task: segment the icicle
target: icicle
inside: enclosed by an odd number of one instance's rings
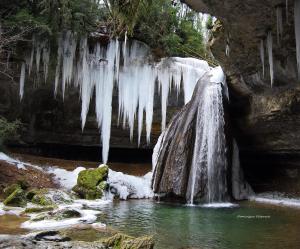
[[[73,77],[74,60],[75,56],[76,48],[76,40],[74,35],[71,31],[67,31],[64,38],[63,43],[63,61],[62,80],[62,89],[63,99],[64,97],[66,85],[70,83]]]
[[[228,44],[226,44],[226,46],[225,53],[228,58],[230,55],[230,48]]]
[[[30,76],[31,72],[33,64],[34,56],[36,42],[34,34],[32,37],[32,45],[31,52],[30,61],[28,66],[28,70]]]
[[[286,22],[288,25],[289,21],[289,14],[288,11],[289,13],[288,4],[288,0],[286,0]]]
[[[298,79],[300,79],[300,0],[295,0],[294,10],[295,28],[296,45],[297,63],[298,75]]]
[[[92,82],[91,77],[92,77],[92,73],[90,70],[88,62],[88,49],[87,40],[85,37],[81,42],[82,55],[81,62],[82,60],[81,78],[82,82],[81,83],[81,96],[82,106],[81,115],[82,125],[82,129],[83,131],[86,122],[86,118],[88,113],[90,101],[91,100],[93,85],[94,82]]]
[[[57,62],[55,76],[55,85],[54,94],[56,97],[57,93],[59,80],[61,64],[62,57],[63,51],[62,37],[60,36],[59,35],[58,42],[57,58]]]
[[[278,6],[276,9],[277,23],[277,42],[278,46],[280,43],[280,39],[282,39],[283,31],[283,26],[282,11],[282,7]]]
[[[260,55],[262,67],[263,77],[264,79],[265,73],[265,59],[264,44],[264,40],[262,39],[260,43]]]
[[[166,115],[167,111],[168,97],[170,89],[171,83],[170,72],[166,69],[164,69],[160,72],[159,73],[158,78],[161,90],[161,107],[162,117],[161,126],[161,130],[164,131],[166,127]]]
[[[228,36],[226,40],[226,44],[225,53],[228,58],[230,55],[230,44],[229,46],[230,43],[229,38]]]
[[[124,66],[126,66],[126,65],[127,53],[126,55],[127,51],[127,41],[128,39],[127,34],[127,30],[125,33],[125,39],[123,49],[123,54],[124,62]]]
[[[44,45],[43,48],[43,53],[42,58],[44,70],[44,74],[45,82],[47,81],[48,73],[49,66],[50,56],[50,46],[48,45]]]
[[[42,44],[38,41],[37,43],[36,41],[36,66],[37,74],[39,74],[40,63],[41,57],[42,48]]]
[[[118,83],[119,76],[120,62],[120,43],[118,39],[117,38],[115,42],[116,44],[116,49],[115,53],[116,52],[115,56],[116,66],[115,64],[116,70],[116,82]]]
[[[108,158],[110,139],[111,126],[112,106],[113,87],[114,85],[114,76],[115,75],[108,73],[104,82],[103,87],[103,91],[104,95],[100,97],[103,99],[103,119],[101,125],[102,125],[101,129],[102,151],[102,157],[103,163],[107,164]],[[108,72],[113,72],[114,70],[115,52],[115,48],[114,44],[110,43],[108,47],[107,55],[107,59],[108,63],[104,66],[107,67]]]
[[[273,32],[269,31],[267,39],[268,56],[269,60],[270,75],[271,83],[271,87],[273,87],[274,76],[274,72],[273,55],[273,48],[272,33]]]
[[[20,99],[22,100],[24,94],[24,90],[25,76],[25,70],[26,66],[25,62],[23,62],[21,67],[20,82],[20,92],[19,90]]]

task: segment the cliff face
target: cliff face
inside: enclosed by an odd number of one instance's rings
[[[96,120],[94,106],[95,99],[92,100],[85,128],[82,132],[80,119],[81,113],[81,102],[78,89],[69,88],[66,94],[64,101],[61,95],[54,97],[52,81],[45,84],[42,80],[37,87],[33,82],[26,82],[24,98],[20,102],[19,95],[19,84],[8,81],[0,78],[0,115],[2,115],[10,120],[21,119],[23,126],[21,134],[20,141],[13,141],[13,145],[21,145],[27,147],[35,147],[35,152],[41,152],[41,154],[47,154],[45,150],[52,150],[53,154],[48,151],[49,155],[64,154],[56,151],[69,148],[70,152],[74,153],[79,150],[83,151],[85,146],[87,155],[95,154],[99,161],[100,148],[101,144],[100,139],[100,134]],[[113,106],[111,141],[111,148],[134,149],[138,149],[137,136],[137,122],[135,128],[133,142],[130,141],[129,128],[122,130],[122,124],[117,125],[118,115],[118,102],[117,89],[114,89]],[[149,150],[148,160],[150,157],[150,149],[152,149],[161,131],[161,105],[160,94],[155,94],[151,144],[146,144],[146,133],[143,129],[140,147],[142,149]],[[168,105],[167,121],[184,105],[183,94],[182,92],[177,99],[177,94],[174,89],[170,94]],[[89,159],[85,157],[81,159]]]
[[[300,176],[300,172],[298,168],[300,151],[300,88],[297,78],[297,70],[294,19],[294,1],[289,0],[286,10],[286,1],[270,0],[263,1],[257,0],[228,0],[224,1],[212,0],[184,0],[189,6],[198,11],[206,12],[218,18],[212,31],[213,35],[210,41],[211,50],[216,59],[220,62],[226,73],[229,86],[231,101],[231,112],[232,122],[241,151],[243,165],[248,171],[249,177],[255,180],[260,175],[265,183],[268,182],[276,187],[277,178],[281,181],[286,175],[289,181],[295,179]],[[266,36],[269,31],[272,31],[273,41],[274,75],[274,85],[271,89],[268,57],[265,52],[265,76],[262,75],[262,66],[259,47],[262,39],[266,45]],[[277,39],[277,17],[276,13],[278,8],[281,8],[283,19],[283,34],[278,44]],[[227,44],[229,48],[229,56],[226,55],[226,48]],[[261,183],[258,188],[264,188]]]

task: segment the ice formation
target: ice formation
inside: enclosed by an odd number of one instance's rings
[[[280,44],[280,41],[282,37],[283,33],[283,22],[282,7],[278,6],[276,9],[277,23],[277,44]]]
[[[273,87],[274,77],[274,72],[273,55],[273,44],[272,33],[270,30],[267,37],[267,43],[268,55],[269,63],[270,75],[271,83],[271,87]]]
[[[112,110],[113,87],[117,86],[119,105],[119,120],[124,128],[129,127],[131,140],[133,138],[136,119],[138,126],[138,145],[145,125],[147,142],[150,142],[153,114],[154,94],[157,87],[161,96],[161,105],[162,119],[161,126],[163,131],[166,125],[166,117],[169,93],[173,86],[177,91],[177,95],[183,88],[185,104],[192,98],[194,88],[199,78],[210,69],[208,62],[190,58],[164,58],[158,62],[154,62],[149,48],[143,43],[136,41],[129,41],[125,36],[125,41],[113,40],[104,45],[97,43],[91,48],[86,37],[82,37],[78,45],[76,35],[69,31],[61,34],[58,39],[57,60],[54,91],[56,96],[60,88],[63,97],[69,86],[78,87],[82,104],[81,113],[82,129],[84,129],[91,101],[95,93],[96,99],[95,103],[96,117],[101,134],[102,148],[102,159],[105,164],[108,159]],[[33,37],[33,48],[30,56],[27,60],[28,71],[30,72],[35,59],[36,69],[38,72],[42,61],[44,72],[44,77],[47,81],[50,52],[49,43]],[[23,89],[24,84],[20,84],[20,96]]]
[[[289,21],[289,7],[288,0],[286,0],[286,22],[288,25]]]
[[[142,199],[149,198],[153,197],[153,192],[151,188],[151,186],[152,172],[150,172],[144,176],[143,177],[139,177],[125,174],[121,172],[116,172],[112,170],[109,170],[108,179],[108,185],[109,183],[111,193],[118,196],[120,199],[125,200],[129,198],[134,199]]]
[[[263,77],[265,76],[265,58],[264,45],[264,41],[262,38],[260,45],[260,55],[262,67]]]
[[[295,28],[296,46],[297,64],[298,73],[298,77],[300,80],[300,0],[295,0],[294,11],[294,18]]]
[[[19,90],[20,99],[22,100],[24,94],[24,90],[25,76],[25,70],[26,66],[24,62],[23,62],[21,67],[20,82],[20,92]]]

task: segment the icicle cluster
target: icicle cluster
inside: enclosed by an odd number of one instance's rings
[[[182,87],[184,91],[184,99],[186,104],[191,99],[195,85],[200,77],[210,69],[208,62],[190,58],[165,58],[157,63],[152,63],[150,50],[145,44],[135,41],[128,42],[127,37],[124,42],[112,39],[107,45],[95,44],[93,49],[90,48],[86,37],[82,38],[78,45],[75,35],[71,32],[66,32],[58,38],[57,60],[54,91],[56,95],[60,87],[63,96],[70,85],[74,86],[79,88],[82,105],[81,111],[82,129],[84,128],[91,100],[95,92],[96,99],[95,103],[96,117],[101,134],[103,163],[107,163],[109,147],[111,124],[113,88],[117,85],[119,105],[118,111],[119,115],[118,121],[122,123],[123,128],[129,127],[131,140],[133,138],[135,121],[138,123],[138,143],[139,145],[145,121],[147,140],[149,144],[152,125],[155,87],[157,87],[161,96],[162,130],[166,128],[166,118],[169,93],[172,87],[176,88],[178,95]],[[30,59],[28,59],[28,72],[32,69],[34,53],[37,71],[39,71],[41,58],[43,62],[45,79],[47,79],[50,50],[46,42],[39,42],[33,38],[33,47]],[[20,95],[23,96],[23,91],[25,72],[22,67],[20,86]]]

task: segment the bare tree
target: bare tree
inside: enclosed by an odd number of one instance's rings
[[[13,82],[13,77],[9,69],[10,58],[13,52],[13,48],[17,45],[18,42],[23,41],[27,41],[25,38],[26,34],[28,34],[32,29],[29,27],[23,28],[22,30],[16,31],[15,29],[7,28],[2,28],[1,22],[0,24],[0,74],[12,80]]]

